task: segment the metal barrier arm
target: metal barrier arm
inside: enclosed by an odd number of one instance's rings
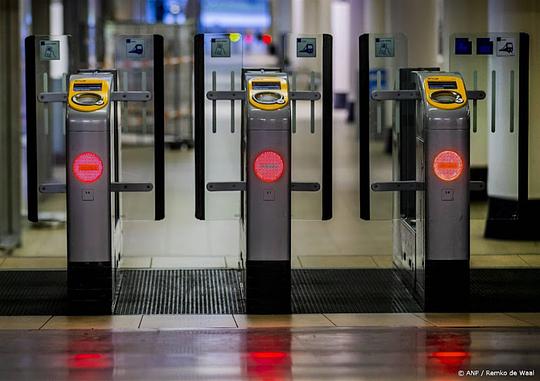
[[[151,192],[154,188],[153,184],[151,183],[111,183],[110,186],[110,191],[113,192]]]
[[[485,182],[481,181],[470,181],[469,186],[470,191],[483,191],[486,189],[486,185]]]
[[[421,99],[421,93],[417,90],[375,90],[371,92],[371,99],[376,101],[395,100],[417,100]]]
[[[297,182],[292,182],[291,185],[291,191],[311,192],[315,192],[320,191],[321,187],[319,183],[307,183],[301,182],[303,183]]]
[[[66,188],[67,188],[66,184],[56,183],[52,183],[54,184],[41,184],[39,187],[39,192],[42,193],[66,193]]]
[[[211,182],[206,185],[207,190],[211,192],[230,191],[246,191],[247,187],[246,182]],[[321,187],[319,183],[304,183],[292,182],[291,185],[291,191],[314,192],[319,191]]]
[[[209,182],[206,187],[208,191],[212,192],[227,191],[246,191],[247,187],[245,182]]]
[[[141,102],[146,102],[152,100],[152,94],[148,91],[112,91],[111,94],[111,101],[118,101]],[[67,102],[67,92],[43,92],[38,95],[38,101],[42,103]]]
[[[399,101],[412,100],[417,100],[421,99],[421,93],[417,90],[374,90],[371,94],[371,99],[376,101],[395,100]],[[485,99],[486,95],[485,91],[477,90],[471,90],[467,91],[467,95],[468,99],[475,101]]]
[[[212,101],[223,100],[244,100],[246,96],[244,91],[208,91],[206,95],[208,99]]]
[[[246,91],[208,91],[206,95],[207,99],[212,101],[225,100],[245,100],[246,96]],[[314,91],[293,91],[289,93],[289,100],[308,101],[313,101],[320,100],[322,96],[320,92]]]
[[[152,183],[110,183],[110,192],[151,192],[154,188]],[[66,184],[58,183],[54,183],[50,184],[40,184],[39,189],[40,193],[66,193],[67,188]]]
[[[469,99],[474,101],[479,100],[483,100],[486,98],[486,94],[485,91],[479,90],[468,90],[467,93],[468,100]]]
[[[289,92],[289,98],[290,100],[301,101],[313,101],[320,100],[321,98],[321,93],[316,91],[293,91]]]
[[[377,192],[383,192],[404,191],[417,191],[424,190],[424,182],[408,181],[395,181],[393,182],[379,182],[371,184],[372,191]]]
[[[381,182],[373,183],[371,186],[372,191],[377,192],[409,191],[420,191],[424,190],[424,182],[408,181],[395,181],[393,182]],[[486,189],[486,184],[482,181],[469,181],[469,191],[482,191]]]

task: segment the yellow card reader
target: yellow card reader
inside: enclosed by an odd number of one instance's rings
[[[424,87],[426,94],[426,99],[431,106],[441,109],[452,110],[463,107],[467,102],[467,95],[463,79],[457,76],[447,75],[441,75],[439,76],[430,76],[424,79]]]
[[[248,95],[249,103],[254,107],[264,110],[270,111],[282,108],[288,104],[288,85],[286,79],[277,77],[272,77],[261,77],[253,78],[248,81]]]
[[[70,107],[75,110],[83,112],[89,112],[96,111],[106,106],[109,101],[109,85],[106,80],[95,78],[83,78],[81,79],[75,79],[71,81],[69,86],[68,101]]]

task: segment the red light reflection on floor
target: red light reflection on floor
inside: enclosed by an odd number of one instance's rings
[[[112,362],[109,356],[99,353],[79,353],[72,355],[69,359],[69,368],[74,369],[106,369],[112,367]]]
[[[291,361],[289,355],[285,352],[248,352],[248,377],[254,377],[259,380],[270,381],[276,381],[287,380],[291,378]]]

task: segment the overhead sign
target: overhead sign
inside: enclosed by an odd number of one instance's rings
[[[41,40],[40,43],[40,59],[44,61],[60,60],[60,41],[56,40]]]

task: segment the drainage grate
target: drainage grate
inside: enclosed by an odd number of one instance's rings
[[[244,313],[245,307],[241,285],[242,272],[230,269],[205,269],[201,270],[121,270],[119,287],[114,310],[116,314],[221,314]],[[293,313],[416,312],[421,309],[391,269],[352,269],[348,270],[292,270],[292,293]],[[0,271],[0,315],[68,315],[66,299],[66,271]],[[471,270],[471,305],[474,312],[527,311],[540,312],[540,269],[494,269],[494,270]]]

